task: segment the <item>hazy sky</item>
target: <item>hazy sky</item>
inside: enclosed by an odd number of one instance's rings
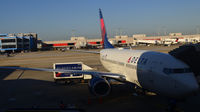
[[[85,36],[91,38],[96,38],[100,37],[100,33],[99,16],[98,9],[101,8],[103,13],[104,19],[106,24],[106,28],[109,36],[124,34],[132,35],[136,33],[144,33],[151,34],[160,32],[160,34],[167,32],[184,32],[193,33],[197,32],[197,28],[200,28],[200,0],[0,0],[1,7],[0,8],[0,33],[16,33],[35,32],[39,34],[39,38],[43,40],[58,40],[69,39],[72,35],[79,36]]]

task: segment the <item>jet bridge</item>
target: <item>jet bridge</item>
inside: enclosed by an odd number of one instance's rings
[[[189,65],[194,74],[199,77],[200,75],[200,66],[199,68],[200,60],[200,43],[196,44],[189,44],[181,46],[180,47],[173,50],[168,53],[173,56],[178,59],[179,59],[184,62],[188,65]]]

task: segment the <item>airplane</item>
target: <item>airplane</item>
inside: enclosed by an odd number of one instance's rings
[[[151,45],[157,45],[161,44],[161,43],[160,39],[138,39],[137,42],[137,44],[144,44],[148,46]]]
[[[164,39],[163,42],[164,45],[167,46],[173,45],[178,43],[179,42],[179,38],[166,38],[168,39]]]
[[[11,67],[0,67],[1,68],[11,69],[32,70],[39,71],[54,72],[69,73],[88,74],[92,76],[92,78],[88,84],[91,91],[94,95],[99,96],[107,96],[111,91],[111,87],[109,79],[114,79],[118,81],[126,83],[127,82],[135,85],[140,88],[156,93],[156,94],[166,96],[172,98],[182,98],[190,95],[198,91],[199,86],[193,73],[188,65],[172,56],[168,54],[159,52],[144,50],[135,50],[118,48],[114,48],[108,40],[106,30],[102,13],[100,8],[99,10],[100,18],[101,30],[103,45],[103,49],[99,52],[94,52],[100,54],[100,60],[102,64],[109,72],[88,71],[80,70],[74,70],[52,69],[33,68]]]

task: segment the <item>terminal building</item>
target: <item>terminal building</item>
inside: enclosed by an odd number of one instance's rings
[[[169,35],[161,36],[146,36],[146,34],[134,34],[133,36],[123,35],[116,36],[113,38],[109,38],[109,40],[112,45],[120,47],[121,46],[133,46],[143,44],[147,45],[151,44],[160,45],[171,45],[179,43],[196,43],[200,42],[200,34],[192,35],[182,35],[182,33],[169,33]],[[53,49],[72,48],[101,48],[102,46],[102,40],[101,38],[97,39],[88,39],[85,37],[71,37],[71,39],[69,40],[50,41],[44,41],[43,44],[43,48],[47,47],[50,48],[50,47]]]
[[[50,41],[45,41],[40,45],[41,47],[40,46],[41,50],[43,46],[43,49],[55,49],[70,48],[70,49],[73,48],[78,48],[76,49],[83,48],[102,48],[102,45],[103,43],[101,38],[97,39],[98,38],[94,39],[87,39],[84,37],[71,37],[71,39],[70,40],[66,40]],[[132,44],[133,44],[133,38],[129,38],[126,34],[125,36],[117,36],[114,38],[109,38],[110,43],[114,45],[115,46],[126,46]]]
[[[74,48],[78,49],[83,48],[102,48],[103,43],[101,38],[95,39],[88,39],[85,37],[73,37],[72,36],[70,40],[68,40],[46,41],[38,40],[37,35],[36,33],[20,33],[16,34],[0,34],[0,51],[3,52],[27,51],[41,50],[45,50],[58,49],[62,50],[67,48],[68,49]],[[135,34],[132,36],[124,35],[120,35],[116,36],[113,38],[109,38],[110,43],[115,46],[119,47],[124,46],[129,46],[127,47],[138,45],[152,45],[150,44],[159,45],[166,45],[168,46],[179,43],[196,43],[200,42],[200,34],[192,35],[182,35],[182,33],[169,33],[169,35],[161,36],[146,36],[146,34]]]
[[[19,34],[0,34],[0,51],[3,52],[12,52],[27,51],[33,51],[37,50],[37,34],[35,33],[24,33],[26,34],[21,33]]]

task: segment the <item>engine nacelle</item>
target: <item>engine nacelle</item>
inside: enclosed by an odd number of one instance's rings
[[[97,77],[93,77],[90,81],[89,84],[89,88],[92,94],[93,94],[97,96],[105,96],[109,94],[111,90],[111,88],[110,83],[106,80],[102,78]]]

